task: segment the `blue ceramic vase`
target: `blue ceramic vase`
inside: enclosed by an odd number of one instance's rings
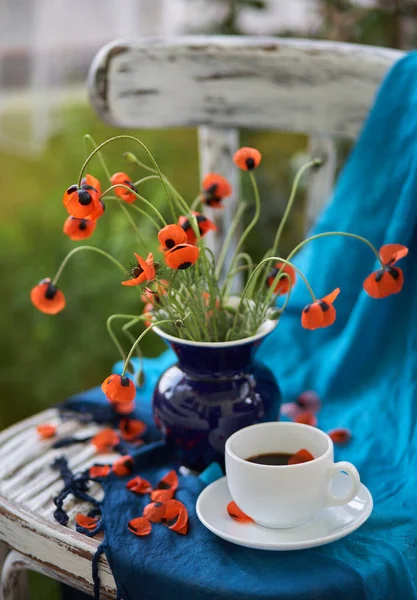
[[[153,330],[173,348],[179,362],[164,372],[156,386],[153,399],[153,410],[155,422],[183,465],[199,472],[213,461],[224,463],[224,447],[227,438],[237,430],[256,423],[278,419],[281,400],[279,388],[271,371],[256,361],[256,351],[262,340],[274,329],[276,322],[269,321],[265,331],[250,338],[234,342],[210,343],[185,341],[166,334],[157,327]]]

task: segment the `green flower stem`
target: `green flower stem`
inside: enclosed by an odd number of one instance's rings
[[[271,254],[275,254],[278,248],[282,233],[292,208],[296,195],[300,181],[304,172],[310,168],[321,165],[322,161],[319,159],[313,159],[302,166],[298,171],[295,176],[292,186],[289,199],[285,210],[276,234],[273,245],[271,250]]]
[[[63,260],[53,280],[52,281],[52,285],[56,285],[67,263],[73,255],[81,251],[92,251],[100,254],[104,256],[119,268],[125,276],[125,267],[115,258],[105,251],[93,246],[79,246],[70,251],[67,255]]]
[[[142,141],[135,137],[127,134],[123,134],[121,135],[115,136],[107,140],[95,148],[83,164],[80,172],[78,185],[80,186],[84,171],[92,157],[97,153],[105,146],[110,143],[117,140],[126,139],[131,140],[140,145],[141,147],[147,154],[151,160],[160,179],[163,186],[164,190],[170,209],[172,217],[176,223],[176,216],[173,204],[167,188],[165,180],[155,159],[150,151]]]
[[[155,212],[158,217],[163,225],[161,226],[166,226],[167,224],[163,217],[153,204],[146,199],[142,196],[130,188],[130,187],[123,184],[116,184],[106,189],[101,196],[101,198],[105,196],[108,192],[113,190],[122,188],[127,190],[133,194]]]
[[[222,291],[221,293],[223,299],[228,293],[228,289],[230,286],[231,280],[235,267],[238,263],[242,259],[246,261],[245,267],[251,271],[253,268],[253,264],[251,256],[247,253],[241,252],[235,256],[230,266],[229,272],[224,283],[222,287]]]
[[[139,322],[144,319],[144,315],[140,315],[142,316],[137,316],[122,327],[122,331],[133,345],[135,339],[134,335],[128,330]],[[141,350],[139,344],[136,348],[136,353],[138,357],[139,362],[139,366],[138,373],[136,378],[136,382],[138,386],[142,386],[144,382],[143,361],[143,354]]]
[[[128,365],[134,352],[135,352],[136,348],[140,342],[150,330],[157,326],[167,323],[172,323],[172,319],[163,319],[151,325],[145,329],[135,341],[130,350],[125,361],[121,375],[123,377],[125,374]]]
[[[219,279],[228,250],[232,239],[238,226],[241,219],[246,208],[246,203],[240,203],[235,214],[228,232],[225,239],[217,261],[215,272],[215,276]]]
[[[275,294],[274,289],[275,291],[276,287],[281,279],[287,279],[289,282],[291,286],[292,282],[291,278],[289,274],[285,272],[279,272],[275,277],[272,284],[269,288],[268,292],[265,298],[265,302],[264,302],[266,309],[268,309],[270,304],[271,304],[272,298]],[[285,303],[286,307],[287,303]]]
[[[190,211],[194,211],[202,201],[202,197],[201,194],[198,194],[191,204]]]
[[[112,325],[113,321],[118,320],[127,320],[132,321],[132,319],[138,319],[137,315],[117,314],[113,314],[107,319],[106,323],[106,327],[110,337],[118,350],[124,362],[126,358],[126,354],[116,335],[113,330]]]
[[[256,181],[255,177],[252,171],[248,171],[249,176],[251,181],[254,195],[255,199],[255,212],[254,216],[251,221],[246,228],[241,237],[237,245],[235,252],[235,257],[243,245],[247,237],[252,230],[256,224],[259,218],[261,209],[259,192]]]
[[[92,136],[88,134],[87,133],[84,137],[85,140],[89,142],[93,148],[93,150],[97,150],[97,152],[98,157],[102,167],[109,181],[111,180],[111,175],[109,170],[105,162],[101,152],[96,149],[98,148],[98,145]]]

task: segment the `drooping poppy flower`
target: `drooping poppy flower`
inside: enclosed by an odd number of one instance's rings
[[[145,479],[137,476],[127,482],[126,487],[131,491],[135,493],[143,495],[152,492],[152,485]]]
[[[94,436],[91,442],[99,453],[109,452],[113,450],[120,442],[119,436],[117,434],[113,429],[109,428],[105,428]]]
[[[240,169],[248,171],[258,167],[261,161],[262,157],[260,152],[256,149],[248,147],[243,147],[236,151],[233,157],[234,162]]]
[[[138,536],[145,536],[149,534],[152,530],[152,526],[150,522],[147,518],[143,517],[139,517],[133,519],[128,522],[128,527],[129,531]]]
[[[317,419],[316,415],[312,411],[306,410],[302,410],[295,416],[294,421],[297,423],[313,426],[313,427],[317,425]]]
[[[177,500],[172,499],[167,501],[165,507],[165,512],[161,522],[165,525],[171,530],[183,535],[186,535],[188,528],[188,512],[184,504]]]
[[[160,523],[165,515],[166,509],[166,504],[161,502],[153,502],[144,507],[143,516],[153,523]]]
[[[93,479],[98,478],[106,477],[110,474],[111,470],[111,466],[106,464],[102,465],[94,465],[89,468],[89,477]]]
[[[122,439],[128,442],[135,440],[142,435],[146,430],[146,425],[143,421],[134,419],[122,419],[119,423],[119,428],[121,435]]]
[[[176,246],[187,242],[187,236],[183,228],[176,224],[170,224],[161,229],[158,234],[158,239],[164,251],[170,250]]]
[[[214,222],[210,220],[205,216],[197,212],[193,211],[191,212],[196,218],[199,231],[202,238],[210,231],[214,231],[218,229]],[[189,218],[185,216],[180,216],[178,222],[181,227],[186,235],[186,240],[183,240],[190,244],[194,244],[197,242],[197,238]]]
[[[100,520],[96,517],[90,517],[81,513],[77,513],[75,517],[75,520],[78,526],[88,530],[94,530],[97,526]]]
[[[351,432],[348,429],[344,428],[335,428],[327,433],[332,440],[334,444],[338,445],[342,445],[347,443],[351,440],[352,436]]]
[[[291,281],[291,286],[294,286],[296,279],[296,272],[292,266],[282,262],[278,261],[268,274],[267,279],[267,283],[268,287],[272,286],[275,278],[281,270],[281,273],[286,273],[290,277]],[[288,277],[283,276],[276,285],[274,292],[275,294],[279,295],[288,294],[290,287],[290,282]]]
[[[123,185],[129,187],[133,192],[137,191],[135,187],[130,179],[126,173],[119,172],[112,175],[111,180],[111,185]],[[114,190],[116,195],[126,202],[130,204],[134,202],[137,198],[135,194],[123,187],[116,187]]]
[[[176,246],[165,254],[165,259],[167,266],[173,269],[179,270],[183,270],[187,269],[193,265],[197,261],[200,251],[197,247],[190,244],[183,244]]]
[[[234,501],[231,501],[227,506],[227,511],[230,517],[236,521],[240,523],[252,523],[254,522],[252,518],[245,514],[237,505]]]
[[[135,399],[136,391],[135,385],[131,379],[125,376],[122,376],[118,374],[113,374],[106,378],[101,387],[106,396],[111,403],[120,404],[129,404]]]
[[[141,300],[145,303],[149,303],[153,305],[157,305],[161,304],[161,298],[167,295],[168,291],[169,282],[165,279],[161,279],[154,284],[151,288],[145,288],[141,296]]]
[[[95,209],[88,217],[88,219],[92,221],[96,221],[104,214],[105,210],[105,206],[102,200],[99,200],[99,201]]]
[[[202,198],[203,203],[213,208],[223,208],[222,199],[229,197],[232,193],[232,186],[226,178],[216,173],[209,173],[204,177],[202,184],[203,193]]]
[[[310,330],[314,330],[318,328],[323,328],[331,325],[335,322],[336,316],[336,311],[333,304],[340,292],[339,287],[323,298],[308,305],[303,309],[301,321],[303,327]]]
[[[316,392],[311,390],[307,390],[298,396],[296,403],[299,408],[303,410],[308,410],[316,413],[320,411],[321,406],[321,402],[320,398]]]
[[[57,429],[56,425],[50,424],[41,424],[36,427],[37,432],[42,439],[48,439],[54,437],[56,434]]]
[[[46,314],[54,315],[60,312],[65,308],[66,302],[63,292],[53,285],[50,278],[45,278],[38,283],[31,291],[31,301],[37,309]]]
[[[177,474],[175,470],[171,470],[160,480],[155,488],[151,493],[151,500],[157,502],[165,502],[172,499],[178,487],[178,478]]]
[[[131,474],[133,469],[134,463],[133,459],[130,455],[126,455],[121,457],[114,462],[112,466],[112,471],[118,476],[125,476]]]
[[[101,193],[99,181],[94,177],[87,174],[82,180],[80,187],[77,185],[73,185],[68,188],[64,194],[63,199],[63,203],[69,214],[77,218],[86,219],[97,210]]]
[[[402,269],[394,266],[399,260],[408,254],[408,248],[399,244],[388,244],[381,247],[379,251],[384,267],[370,274],[365,280],[363,286],[368,295],[376,299],[381,299],[400,292],[404,283],[404,278]]]
[[[147,259],[143,259],[140,255],[134,253],[137,261],[137,264],[132,267],[129,271],[129,279],[121,282],[125,286],[135,286],[143,284],[146,281],[151,281],[155,279],[155,269],[153,261],[153,257],[152,253],[149,253]]]
[[[96,227],[96,222],[84,219],[78,219],[74,217],[70,216],[66,219],[63,229],[64,234],[68,236],[71,240],[76,241],[87,239],[92,236]]]
[[[301,449],[293,455],[288,461],[288,465],[292,465],[299,464],[307,462],[314,460],[314,456],[307,450],[305,449]]]

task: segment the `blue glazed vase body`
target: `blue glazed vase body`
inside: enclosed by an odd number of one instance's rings
[[[195,344],[167,336],[157,331],[169,343],[178,358],[178,363],[163,373],[156,386],[153,399],[153,412],[156,424],[161,430],[168,444],[172,446],[181,463],[189,468],[200,471],[213,461],[224,463],[224,446],[228,437],[241,428],[264,421],[272,421],[278,419],[281,400],[279,388],[270,370],[256,361],[255,352],[262,339],[258,335],[245,342],[229,343],[212,345],[208,343]]]

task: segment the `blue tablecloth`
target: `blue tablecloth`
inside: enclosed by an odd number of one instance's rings
[[[367,247],[352,240],[329,238],[312,243],[297,259],[297,265],[305,271],[318,296],[323,296],[339,286],[342,292],[335,304],[338,316],[334,327],[313,332],[300,328],[300,310],[310,299],[300,280],[296,285],[290,308],[275,332],[261,346],[259,355],[276,375],[288,401],[304,390],[314,388],[322,397],[324,406],[318,422],[323,429],[339,426],[349,427],[355,436],[349,446],[337,450],[336,459],[346,459],[356,464],[375,501],[374,514],[361,529],[341,541],[318,549],[287,553],[261,552],[238,547],[216,538],[196,520],[194,501],[204,484],[196,477],[181,478],[178,498],[186,503],[190,512],[190,533],[185,537],[176,535],[161,526],[147,538],[139,539],[127,531],[127,520],[140,515],[143,501],[126,492],[124,479],[107,478],[103,511],[107,540],[105,550],[123,599],[170,600],[182,596],[190,600],[220,599],[329,600],[412,600],[417,598],[417,395],[417,297],[415,293],[417,276],[417,239],[415,232],[417,217],[417,55],[413,53],[398,63],[388,75],[357,144],[339,180],[334,196],[313,233],[329,230],[349,231],[366,236],[378,247],[391,241],[408,245],[411,253],[403,262],[405,285],[402,293],[384,300],[372,300],[361,289],[363,279],[376,267],[374,257]],[[163,447],[142,448],[137,459],[136,471],[153,482],[173,463]],[[147,361],[147,385],[139,394],[138,414],[149,418],[149,396],[157,373],[174,358],[168,353],[158,361]],[[91,401],[105,401],[99,391],[91,393]]]

